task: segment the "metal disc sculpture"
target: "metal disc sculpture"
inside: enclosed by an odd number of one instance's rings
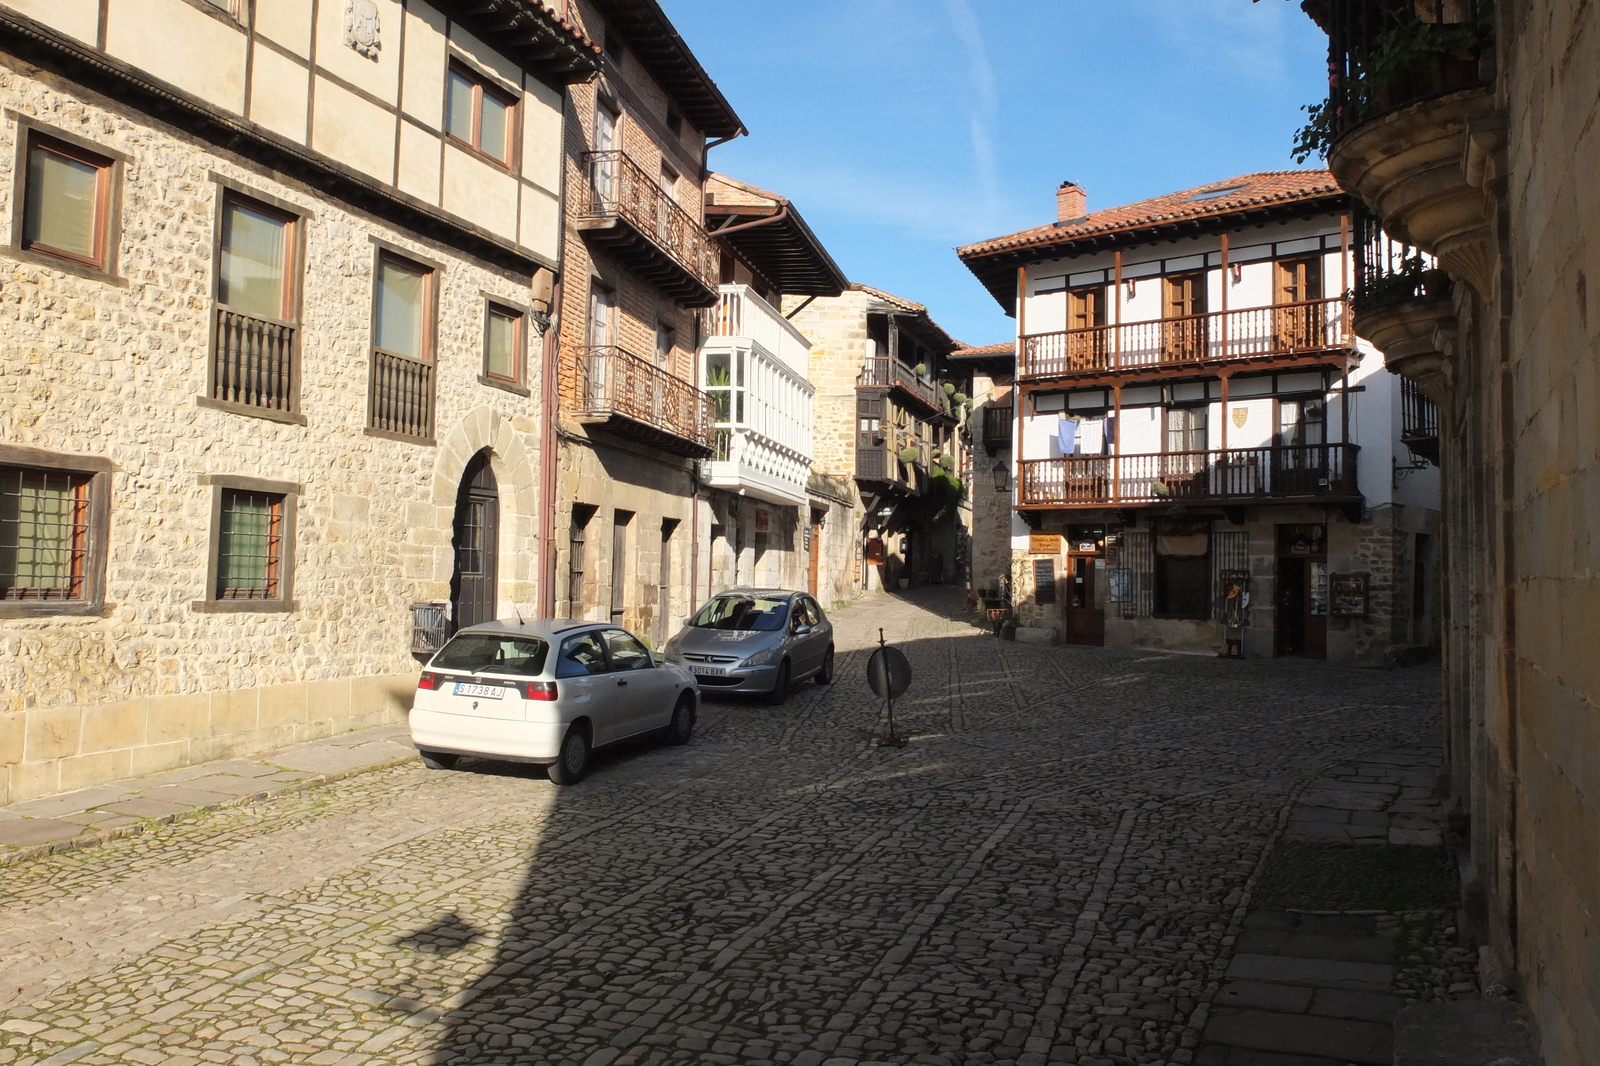
[[[908,738],[897,733],[893,715],[894,700],[908,690],[912,681],[912,669],[905,655],[896,648],[888,646],[880,629],[879,648],[873,652],[867,665],[867,676],[869,685],[875,694],[885,699],[887,705],[888,733],[879,739],[880,746],[904,747],[908,742]]]

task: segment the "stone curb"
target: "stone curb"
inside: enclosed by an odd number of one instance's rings
[[[87,850],[118,839],[145,834],[165,825],[201,814],[295,793],[327,785],[366,773],[386,769],[412,761],[412,756],[397,756],[381,762],[318,775],[273,788],[193,807],[189,809],[142,820],[136,823],[86,833],[65,840],[24,846],[0,855],[0,869],[46,856]]]

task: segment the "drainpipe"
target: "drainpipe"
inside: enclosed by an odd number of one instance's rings
[[[747,222],[724,226],[708,232],[710,236],[720,238],[732,233],[781,221],[789,216],[789,206],[788,202],[783,202],[778,212],[773,215]]]
[[[541,399],[542,413],[540,459],[540,533],[544,554],[540,586],[539,612],[542,617],[550,618],[555,616],[555,583],[556,577],[555,516],[559,470],[556,427],[559,414],[559,397],[556,380],[559,358],[559,331],[564,283],[558,279],[552,289],[550,322],[543,336],[541,375]]]

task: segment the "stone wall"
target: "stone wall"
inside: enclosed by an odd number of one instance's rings
[[[111,513],[105,611],[98,617],[0,618],[0,804],[397,718],[408,704],[416,672],[410,648],[412,601],[447,599],[452,565],[451,518],[462,471],[475,452],[490,448],[501,494],[501,604],[533,600],[540,553],[535,518],[539,444],[536,400],[480,383],[486,293],[526,306],[529,281],[331,201],[318,191],[0,55],[0,90],[14,111],[127,156],[120,190],[119,281],[105,281],[9,258],[0,303],[0,443],[111,461]],[[214,268],[211,252],[219,191],[212,174],[307,212],[302,330],[302,426],[205,408]],[[438,265],[436,445],[381,439],[365,433],[375,238]],[[212,490],[203,477],[240,475],[299,484],[292,611],[208,614],[191,605],[206,598]],[[0,221],[13,219],[17,122],[0,120]],[[539,379],[538,335],[528,345],[529,380]]]
[[[1501,5],[1501,82],[1509,139],[1501,221],[1501,269],[1494,301],[1476,324],[1483,364],[1465,385],[1500,395],[1506,418],[1476,425],[1502,427],[1501,460],[1462,470],[1453,492],[1472,496],[1499,488],[1506,508],[1501,561],[1509,652],[1503,682],[1512,699],[1486,701],[1484,725],[1494,752],[1481,771],[1497,835],[1480,843],[1510,857],[1514,880],[1497,884],[1503,939],[1497,945],[1516,965],[1539,1023],[1546,1064],[1564,1066],[1600,1063],[1600,657],[1594,652],[1594,634],[1600,631],[1600,356],[1600,67],[1600,8],[1586,0],[1522,0]],[[1491,405],[1468,402],[1471,418]],[[1474,596],[1488,594],[1487,585],[1475,582]],[[1496,360],[1496,333],[1506,346]],[[1474,567],[1475,579],[1494,571]]]

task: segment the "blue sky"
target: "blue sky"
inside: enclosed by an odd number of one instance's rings
[[[663,0],[664,8],[752,132],[711,152],[711,167],[790,197],[850,277],[923,303],[951,334],[972,345],[1009,339],[1015,327],[954,255],[954,246],[1052,221],[1055,189],[1066,178],[1086,186],[1091,211],[1253,171],[1295,168],[1289,149],[1304,106],[1325,91],[1326,39],[1292,1],[1281,0],[981,0]]]

